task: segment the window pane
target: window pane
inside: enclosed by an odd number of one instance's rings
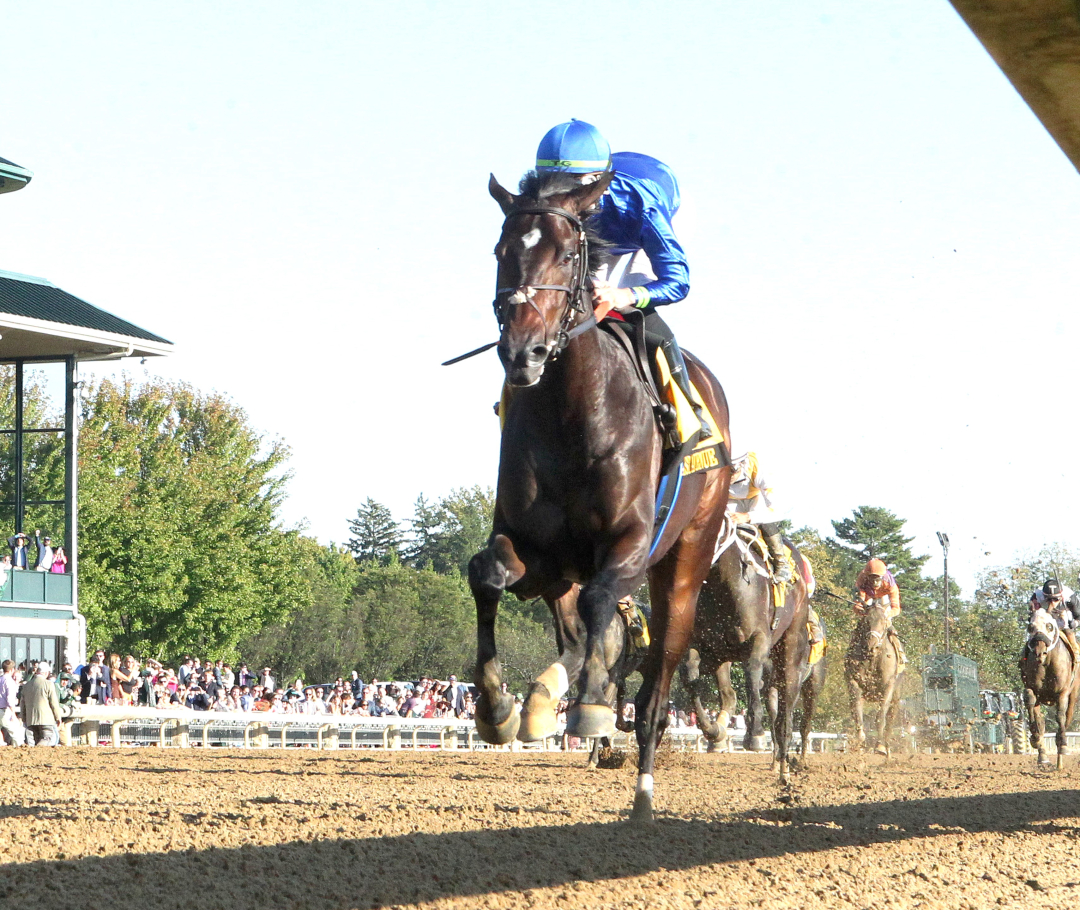
[[[15,639],[15,655],[14,659],[17,666],[21,666],[25,662],[27,657],[28,641],[25,637],[17,637]]]
[[[43,659],[48,662],[58,677],[62,668],[57,666],[56,657],[56,638],[53,637],[43,638],[42,647]]]
[[[24,364],[23,389],[23,429],[52,428],[63,428],[65,412],[65,388],[66,374],[65,363]]]
[[[23,488],[25,501],[60,500],[64,499],[65,477],[64,447],[66,435],[61,431],[40,433],[24,433],[23,438]]]
[[[15,497],[15,432],[0,432],[0,502],[7,502],[14,503]]]
[[[9,636],[0,636],[0,662],[9,659],[13,659],[13,639]]]
[[[42,659],[42,639],[37,637],[29,638],[29,651],[28,656],[31,661]]]
[[[0,364],[0,429],[13,429],[15,425],[15,366],[11,364]]]

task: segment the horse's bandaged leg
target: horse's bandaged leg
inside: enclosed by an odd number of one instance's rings
[[[540,741],[555,734],[557,724],[557,708],[559,701],[569,688],[567,671],[561,663],[556,662],[541,674],[531,686],[521,711],[521,724],[516,737],[523,742],[533,742]]]
[[[544,686],[555,700],[559,699],[570,689],[566,667],[557,661],[537,677],[536,682]]]

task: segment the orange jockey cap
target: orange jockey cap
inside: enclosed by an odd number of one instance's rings
[[[887,573],[887,569],[885,564],[881,559],[874,558],[869,560],[866,567],[868,574],[883,576]]]

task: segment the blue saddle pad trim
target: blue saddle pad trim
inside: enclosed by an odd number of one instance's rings
[[[650,560],[661,539],[669,521],[681,489],[682,471],[682,459],[678,458],[676,470],[663,476],[658,487],[655,505],[656,522],[654,528],[654,534],[649,553]]]

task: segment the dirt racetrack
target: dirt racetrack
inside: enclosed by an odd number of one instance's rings
[[[665,753],[657,777],[657,823],[638,829],[625,822],[635,784],[633,767],[586,773],[581,754],[157,750],[0,748],[0,907],[75,910],[197,908],[201,910],[339,909],[368,907],[495,908],[958,907],[1068,907],[1080,899],[1080,766],[1071,756],[1063,773],[1041,772],[1027,756],[818,756],[788,791],[778,786],[762,756]]]

